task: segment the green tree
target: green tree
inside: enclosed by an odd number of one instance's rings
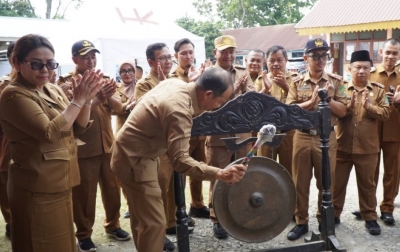
[[[178,25],[190,32],[197,35],[205,38],[205,45],[206,57],[210,59],[214,57],[212,52],[214,48],[214,39],[222,35],[221,31],[223,28],[222,22],[218,21],[214,22],[212,19],[209,21],[197,21],[194,19],[187,16],[180,18],[175,21]]]
[[[22,17],[37,17],[36,13],[35,15],[35,10],[32,6],[29,0],[0,0],[0,16]]]
[[[71,3],[73,5],[75,9],[77,9],[82,5],[83,1],[84,0],[55,0],[57,1],[50,0],[46,0],[46,19],[50,19],[51,17],[53,2],[55,3],[55,10],[54,14],[52,18],[55,19],[64,19],[66,10],[71,6]]]
[[[227,28],[239,28],[272,25],[292,23],[298,23],[303,16],[302,11],[303,10],[311,8],[317,0],[216,0],[216,5],[214,6],[211,0],[197,0],[193,3],[199,14],[210,17],[214,14],[214,7],[218,16]]]

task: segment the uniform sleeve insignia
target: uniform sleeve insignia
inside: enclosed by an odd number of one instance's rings
[[[343,77],[339,75],[331,73],[327,73],[328,75],[329,76],[335,79],[342,81],[343,79]]]
[[[21,95],[17,93],[18,94],[12,94],[12,95],[8,97],[6,102],[9,103],[13,100],[21,96]]]
[[[382,84],[375,82],[371,82],[371,84],[379,87],[383,89],[386,87]]]
[[[340,85],[339,92],[340,90],[340,95],[342,96],[346,96],[346,89],[345,85]]]

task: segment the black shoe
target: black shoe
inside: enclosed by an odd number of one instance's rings
[[[171,235],[176,234],[176,227],[170,227],[172,228],[167,228],[166,230],[166,234],[167,234]],[[192,234],[194,230],[194,227],[192,227],[188,226],[189,235],[190,234]]]
[[[129,211],[128,211],[124,213],[124,218],[130,218],[130,214]]]
[[[117,229],[110,232],[106,232],[107,236],[108,236],[120,241],[126,241],[130,239],[131,238],[129,233],[125,231],[120,228]]]
[[[11,229],[10,224],[7,223],[5,228],[6,232],[5,230],[5,234],[9,239],[11,235]]]
[[[395,224],[395,221],[392,213],[382,212],[381,213],[381,217],[380,217],[386,224],[391,225]]]
[[[339,217],[334,217],[334,221],[335,225],[337,225],[341,223],[341,221]]]
[[[228,234],[220,224],[221,223],[214,223],[213,227],[214,237],[218,239],[224,239],[228,237]]]
[[[287,239],[292,241],[295,240],[299,239],[303,234],[307,233],[309,229],[307,224],[303,225],[297,225],[293,228],[290,231],[287,236]]]
[[[173,242],[171,241],[166,237],[165,236],[164,242],[164,246],[163,250],[166,251],[171,251],[175,250],[175,246]]]
[[[187,220],[187,223],[189,227],[194,227],[195,226],[195,222],[190,216],[186,216]]]
[[[360,219],[361,220],[362,219],[360,211],[356,210],[358,211],[353,211],[352,214],[357,218],[355,219]]]
[[[204,206],[201,208],[195,208],[191,206],[189,211],[188,215],[192,217],[203,218],[207,218],[207,220],[210,216],[210,211],[208,207]]]
[[[368,232],[372,235],[379,235],[381,233],[381,229],[379,225],[376,220],[372,220],[370,221],[365,221],[365,226],[368,230]]]
[[[77,244],[80,252],[85,252],[96,251],[97,249],[93,242],[92,241],[90,237],[82,240],[79,240]]]

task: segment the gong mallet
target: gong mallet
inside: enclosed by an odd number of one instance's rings
[[[268,124],[269,125],[265,125],[260,129],[258,137],[254,145],[250,151],[248,153],[244,159],[242,163],[242,164],[247,166],[251,159],[257,151],[259,147],[260,147],[266,142],[272,142],[276,132],[276,128],[274,125]]]
[[[243,165],[247,166],[251,159],[257,151],[259,147],[263,145],[266,142],[272,142],[273,139],[275,135],[276,129],[277,128],[273,125],[269,124],[268,125],[264,125],[260,130],[256,141],[252,148],[245,157],[242,162]],[[229,183],[229,185],[233,185],[233,183]]]

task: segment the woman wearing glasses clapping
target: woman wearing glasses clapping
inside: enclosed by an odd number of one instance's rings
[[[67,252],[76,251],[72,212],[71,189],[80,182],[77,159],[77,147],[74,137],[74,132],[84,131],[89,127],[90,101],[100,89],[100,81],[102,74],[98,71],[87,72],[81,77],[73,81],[73,98],[70,102],[59,87],[48,82],[58,64],[54,59],[54,49],[50,42],[42,36],[30,34],[22,37],[16,43],[11,58],[14,67],[14,71],[11,76],[13,82],[3,90],[0,99],[0,123],[9,142],[13,162],[10,166],[9,170],[8,193],[12,217],[11,230],[11,238],[13,251],[23,252],[32,251],[63,251]]]

